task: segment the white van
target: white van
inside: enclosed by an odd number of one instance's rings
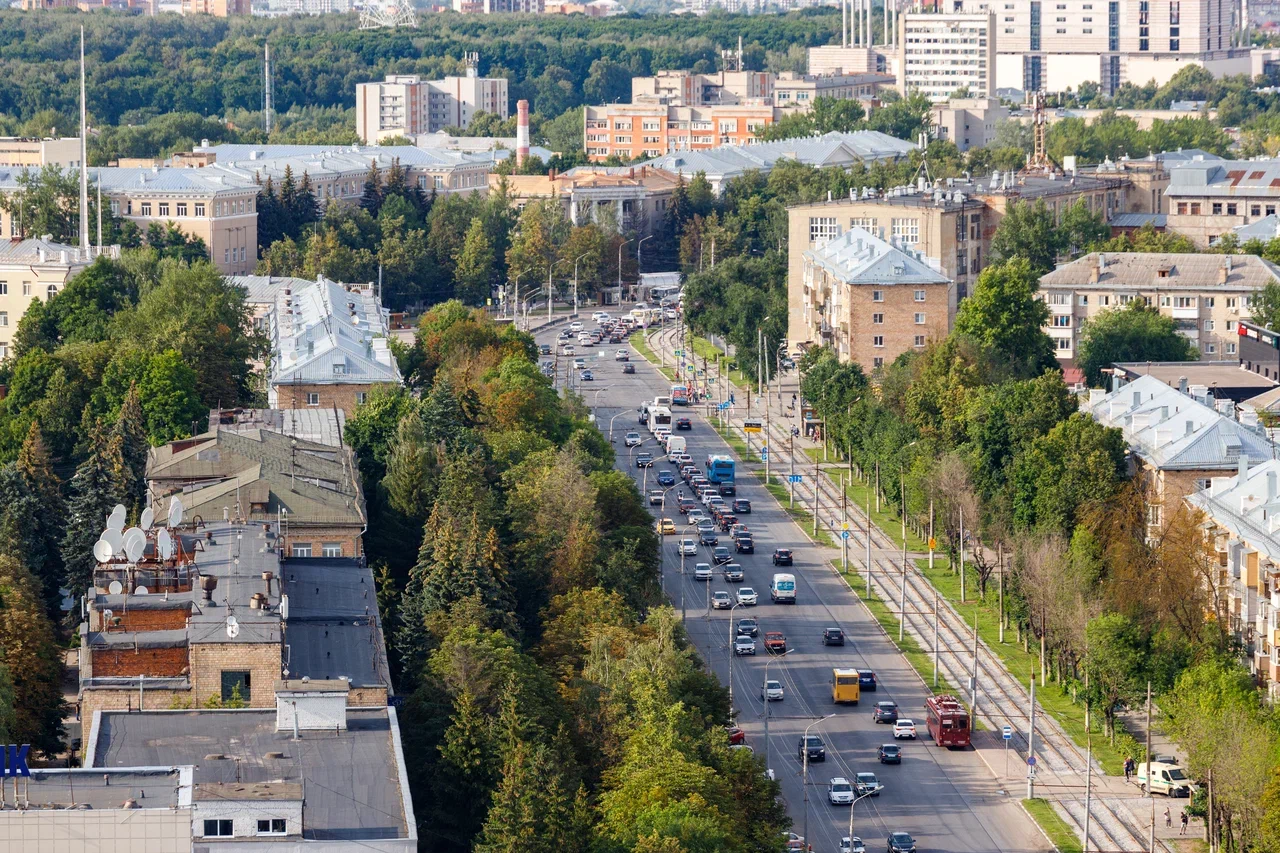
[[[796,584],[794,574],[779,573],[773,575],[770,585],[770,598],[775,603],[796,603]]]
[[[668,456],[673,456],[685,452],[687,444],[687,439],[683,436],[672,435],[667,439],[666,446]]]
[[[1137,781],[1144,794],[1149,790],[1153,793],[1160,793],[1170,797],[1190,797],[1196,786],[1177,764],[1162,762],[1153,762],[1149,765],[1145,762],[1137,765]]]

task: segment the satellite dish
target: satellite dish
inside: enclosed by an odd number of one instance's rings
[[[123,536],[126,543],[133,539],[141,539],[144,543],[146,540],[146,535],[144,530],[139,527],[133,527],[124,531]]]
[[[183,517],[184,509],[180,500],[175,496],[171,503],[169,512],[168,527],[176,527],[180,525]]]
[[[126,520],[127,512],[123,504],[117,504],[109,514],[107,527],[118,531],[122,530]]]
[[[173,545],[173,541],[167,529],[162,528],[157,531],[156,542],[157,548],[160,554],[164,559],[168,559],[172,558],[174,549]]]
[[[226,625],[226,632],[229,638],[234,639],[237,637],[240,631],[240,627],[238,622],[234,616],[227,616]]]
[[[119,530],[107,528],[101,536],[101,540],[107,542],[111,547],[114,554],[119,554],[123,553],[123,535]]]
[[[152,527],[154,520],[154,510],[148,507],[143,509],[140,518],[140,522],[139,526],[144,529],[149,529]]]
[[[103,563],[107,562],[113,557],[113,549],[109,542],[99,539],[93,547],[93,554],[98,563]]]
[[[280,609],[280,613],[283,620],[287,621],[289,617],[289,598],[287,594],[281,595]]]
[[[108,590],[111,595],[120,595],[123,591],[123,585],[118,581],[112,581],[109,585]]]
[[[136,563],[144,554],[146,545],[145,538],[130,537],[125,544],[126,555],[130,563]]]
[[[149,595],[149,589],[145,586],[140,585],[134,589],[134,594],[141,596]]]
[[[105,609],[102,614],[104,622],[108,623],[113,619],[114,615],[113,611],[110,609]]]

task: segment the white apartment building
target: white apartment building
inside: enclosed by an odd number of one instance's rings
[[[0,242],[0,362],[12,354],[10,341],[17,330],[18,323],[33,300],[38,299],[46,302],[62,289],[68,281],[91,264],[98,254],[95,246],[86,255],[80,248],[57,243],[44,239],[11,239]],[[103,247],[102,254],[110,258],[119,258],[120,246]]]
[[[1058,358],[1065,360],[1076,358],[1082,324],[1101,312],[1124,307],[1137,299],[1173,318],[1180,333],[1187,337],[1207,360],[1228,359],[1238,357],[1239,321],[1250,317],[1250,301],[1254,293],[1280,274],[1280,267],[1264,259],[1250,255],[1138,253],[1093,253],[1063,265],[1040,278],[1040,297],[1048,304],[1051,314],[1046,333],[1053,339]]]
[[[1235,12],[1240,5],[1227,0],[1030,0],[961,0],[956,4],[967,13],[989,12],[995,17],[998,36],[997,86],[1028,91],[1044,90],[1052,92],[1078,89],[1083,82],[1097,82],[1105,94],[1111,94],[1124,82],[1143,85],[1152,80],[1161,86],[1188,64],[1200,64],[1217,77],[1250,73],[1249,48],[1235,47]]]
[[[919,92],[935,103],[946,103],[956,91],[966,87],[973,98],[995,98],[997,42],[995,16],[990,13],[977,12],[961,14],[906,13],[901,16],[898,62],[898,86],[904,94]]]
[[[440,80],[424,80],[418,75],[388,75],[384,81],[358,84],[356,94],[356,128],[358,137],[367,144],[376,144],[385,139],[400,136],[411,138],[421,133],[433,133],[447,127],[467,127],[478,110],[497,115],[505,120],[509,116],[508,99],[508,81],[504,78],[482,78],[477,75],[474,61],[469,61],[467,76],[448,76]]]

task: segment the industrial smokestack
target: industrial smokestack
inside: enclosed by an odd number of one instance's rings
[[[517,104],[518,117],[516,147],[516,161],[517,167],[522,166],[528,157],[530,145],[529,140],[529,104],[527,100],[520,100]]]

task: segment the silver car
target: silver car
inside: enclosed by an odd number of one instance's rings
[[[748,635],[739,634],[736,638],[734,644],[734,651],[735,655],[756,655],[756,644],[754,639]]]

